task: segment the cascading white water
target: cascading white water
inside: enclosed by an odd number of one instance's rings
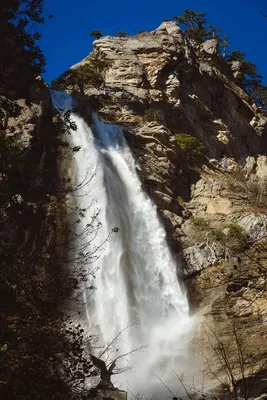
[[[114,377],[114,384],[135,394],[142,393],[145,397],[162,399],[170,396],[170,389],[175,396],[179,383],[173,373],[186,370],[188,338],[193,326],[193,319],[188,317],[188,305],[187,300],[178,283],[176,265],[167,246],[164,230],[157,215],[156,207],[143,191],[136,169],[136,164],[120,128],[111,124],[104,124],[94,115],[92,129],[87,125],[81,117],[73,113],[70,118],[77,124],[77,131],[71,133],[72,145],[82,147],[75,155],[76,165],[76,183],[81,185],[78,191],[79,207],[87,210],[77,229],[84,231],[97,211],[101,226],[91,246],[91,251],[99,251],[99,257],[97,261],[98,270],[95,274],[94,285],[97,289],[93,292],[84,287],[83,296],[86,311],[85,315],[91,334],[98,334],[100,349],[96,350],[96,355],[101,355],[105,347],[112,342],[102,357],[109,362],[118,357],[116,365],[118,369],[126,367],[123,373]],[[53,92],[54,105],[60,110],[71,109],[71,97],[63,93]],[[88,265],[88,276],[92,267]],[[119,357],[124,354],[128,356]]]

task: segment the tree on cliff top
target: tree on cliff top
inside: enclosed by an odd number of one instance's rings
[[[0,65],[1,84],[0,89],[0,94],[6,94],[24,96],[28,91],[28,89],[32,82],[44,71],[45,59],[41,50],[36,43],[40,38],[40,34],[35,29],[37,25],[45,23],[42,15],[43,11],[44,0],[2,0],[0,6],[0,42],[1,46]]]
[[[264,109],[266,109],[267,103],[267,87],[262,84],[263,76],[258,73],[256,64],[255,64],[250,61],[245,60],[246,53],[239,50],[234,50],[226,56],[226,61],[230,63],[236,62],[240,62],[239,75],[236,79],[236,83],[244,89],[248,94],[251,98],[251,100]]]
[[[96,40],[101,38],[102,37],[103,37],[102,31],[101,33],[99,30],[94,30],[90,32],[90,36],[95,38]]]
[[[250,61],[245,60],[246,53],[239,50],[233,50],[231,53],[226,56],[226,61],[231,62],[237,61],[240,62],[240,71],[244,74],[243,79],[247,80],[246,81],[245,84],[249,86],[249,84],[248,80],[254,81],[254,85],[256,85],[260,84],[263,77],[262,75],[257,72],[257,66],[253,63]]]
[[[262,108],[266,111],[267,111],[267,86],[263,85],[261,85],[256,88],[255,89],[251,95],[251,98],[254,103],[258,106]]]
[[[115,34],[119,37],[127,37],[127,32],[126,32],[122,30],[119,31]]]
[[[266,111],[267,97],[267,87],[262,84],[263,76],[258,73],[256,65],[250,61],[245,60],[246,54],[239,50],[234,50],[230,53],[226,55],[226,48],[229,47],[227,42],[228,38],[221,36],[221,30],[208,23],[205,13],[197,13],[191,10],[184,10],[182,15],[173,17],[174,21],[183,26],[183,30],[187,38],[191,39],[198,44],[205,42],[206,40],[214,38],[218,40],[219,44],[219,52],[228,63],[236,61],[240,61],[240,68],[237,75],[234,78],[235,83],[241,87],[250,97],[250,98],[256,105],[261,107]]]
[[[75,68],[70,69],[64,73],[57,79],[53,80],[52,84],[52,88],[56,90],[63,90],[69,86],[74,90],[77,88],[83,94],[86,87],[92,87],[99,88],[103,86],[105,82],[105,73],[112,63],[103,55],[96,53],[92,53],[86,60],[87,62]]]
[[[205,13],[197,13],[191,10],[185,10],[181,16],[174,16],[173,18],[177,23],[185,26],[184,31],[187,37],[201,43],[205,41],[214,37],[219,39],[220,35],[220,29],[208,24]]]

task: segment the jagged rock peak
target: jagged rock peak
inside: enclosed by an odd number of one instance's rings
[[[164,21],[158,28],[151,32],[152,33],[167,33],[173,35],[177,34],[181,34],[182,30],[181,29],[177,24],[176,22],[172,21]]]

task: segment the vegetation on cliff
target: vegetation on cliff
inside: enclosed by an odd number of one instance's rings
[[[234,78],[235,83],[244,89],[248,94],[253,102],[255,102],[257,105],[266,109],[267,101],[267,87],[262,84],[263,76],[257,72],[257,65],[245,59],[246,54],[239,50],[234,50],[229,53],[226,52],[229,47],[228,42],[229,38],[221,35],[221,29],[214,26],[208,23],[205,13],[198,13],[192,10],[185,10],[181,16],[174,16],[173,20],[183,27],[183,30],[187,38],[199,44],[211,39],[217,39],[219,46],[219,54],[223,59],[231,64],[233,62],[238,62],[238,72]]]
[[[1,48],[0,64],[1,86],[1,90],[0,94],[8,94],[13,97],[17,94],[21,96],[26,96],[29,87],[38,76],[44,71],[45,63],[45,59],[43,54],[37,43],[40,38],[40,34],[35,29],[38,24],[44,23],[43,12],[43,0],[2,0],[0,7],[0,26]]]
[[[203,152],[205,148],[202,142],[198,139],[188,134],[186,134],[180,133],[175,135],[176,142],[183,151],[185,155],[186,159],[190,166],[191,165],[196,165],[203,157]]]
[[[68,261],[68,251],[61,252],[62,247],[70,249],[70,243],[67,238],[68,226],[64,203],[66,194],[73,189],[71,185],[66,186],[61,180],[57,163],[62,156],[68,158],[68,151],[72,152],[63,138],[71,122],[67,115],[63,119],[56,116],[51,104],[49,90],[39,78],[45,64],[44,56],[36,43],[40,36],[33,28],[44,21],[42,16],[43,0],[15,0],[1,2],[0,9],[1,78],[0,89],[0,301],[0,398],[18,400],[36,399],[48,400],[57,399],[84,398],[79,389],[90,372],[91,361],[84,357],[83,344],[83,330],[65,320],[59,308],[70,295],[77,282],[77,277],[67,273],[63,267]]]
[[[71,249],[71,243],[67,239],[67,217],[64,207],[64,196],[72,190],[70,184],[68,189],[62,186],[57,171],[56,159],[62,153],[60,149],[66,145],[62,138],[63,126],[59,131],[59,121],[53,121],[52,109],[39,121],[41,127],[31,138],[28,147],[21,141],[22,131],[14,135],[7,134],[3,127],[0,135],[1,145],[0,159],[1,181],[0,216],[1,260],[0,271],[0,356],[1,362],[0,373],[1,377],[0,386],[1,398],[18,400],[37,399],[82,398],[78,389],[89,374],[91,362],[83,356],[83,333],[80,327],[67,324],[59,308],[63,302],[67,300],[78,282],[76,274],[68,274],[64,267],[71,255],[67,251],[62,255],[61,248]],[[47,128],[52,136],[46,136]],[[40,169],[40,157],[43,164]]]
[[[212,25],[208,24],[205,13],[197,13],[192,10],[185,10],[181,16],[174,16],[173,19],[179,25],[184,26],[184,32],[188,38],[200,43],[213,38],[220,38],[220,28],[217,28]]]
[[[101,32],[98,30],[94,30],[90,32],[90,36],[96,39],[96,40],[99,39],[103,36],[102,32]]]
[[[69,87],[71,87],[73,91],[77,90],[83,95],[86,88],[91,87],[99,88],[103,86],[105,82],[105,73],[111,65],[110,61],[103,55],[101,55],[94,53],[88,56],[85,63],[69,70],[64,73],[58,78],[57,78],[52,82],[51,87],[56,90],[64,90]]]

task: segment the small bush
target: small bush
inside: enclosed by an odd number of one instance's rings
[[[143,120],[145,122],[151,122],[155,121],[160,123],[162,122],[162,118],[161,113],[159,109],[152,108],[148,108],[144,113]]]
[[[244,168],[238,165],[236,169],[230,173],[223,175],[222,178],[231,192],[241,195],[246,199],[248,205],[255,207],[260,213],[260,210],[265,210],[267,207],[267,179],[259,179],[254,176],[247,178]]]
[[[215,229],[211,230],[211,234],[213,239],[220,243],[229,250],[234,253],[238,253],[244,250],[248,247],[249,243],[248,237],[241,226],[235,223],[229,223],[226,227],[219,229]]]
[[[86,58],[87,62],[75,68],[70,69],[64,73],[58,78],[52,81],[52,89],[59,90],[63,90],[69,86],[73,89],[74,88],[78,88],[81,93],[84,93],[84,90],[88,87],[94,87],[99,88],[104,85],[105,81],[105,74],[108,69],[111,65],[111,63],[105,56],[97,54],[93,54]]]
[[[192,224],[200,229],[208,229],[209,227],[209,222],[205,219],[201,217],[193,217],[195,218],[191,218],[191,220],[190,220]]]
[[[226,227],[227,231],[225,235],[226,243],[226,244],[230,249],[235,250],[241,250],[245,249],[248,245],[248,238],[243,228],[239,225],[235,223],[231,223]]]
[[[127,32],[126,32],[122,30],[119,31],[115,34],[119,37],[127,37],[128,36]]]
[[[227,78],[225,77],[226,76],[218,72],[217,74],[217,78],[222,81],[225,82],[227,81]]]
[[[96,39],[97,40],[101,38],[102,36],[103,38],[103,35],[101,31],[97,30],[94,30],[90,32],[90,36]]]
[[[186,203],[182,197],[180,196],[178,196],[177,199],[178,204],[183,208],[187,207],[186,206]]]
[[[211,227],[209,223],[205,218],[199,217],[190,218],[190,222],[194,225],[195,229],[195,235],[197,240],[202,240],[208,237],[212,240],[220,244],[233,253],[239,253],[247,248],[249,244],[249,240],[248,237],[241,226],[235,223],[231,223],[226,226],[215,228]]]
[[[195,165],[203,154],[203,150],[205,149],[204,145],[200,140],[195,137],[188,134],[184,134],[182,133],[180,134],[176,134],[175,137],[177,143],[186,155],[188,162]]]

